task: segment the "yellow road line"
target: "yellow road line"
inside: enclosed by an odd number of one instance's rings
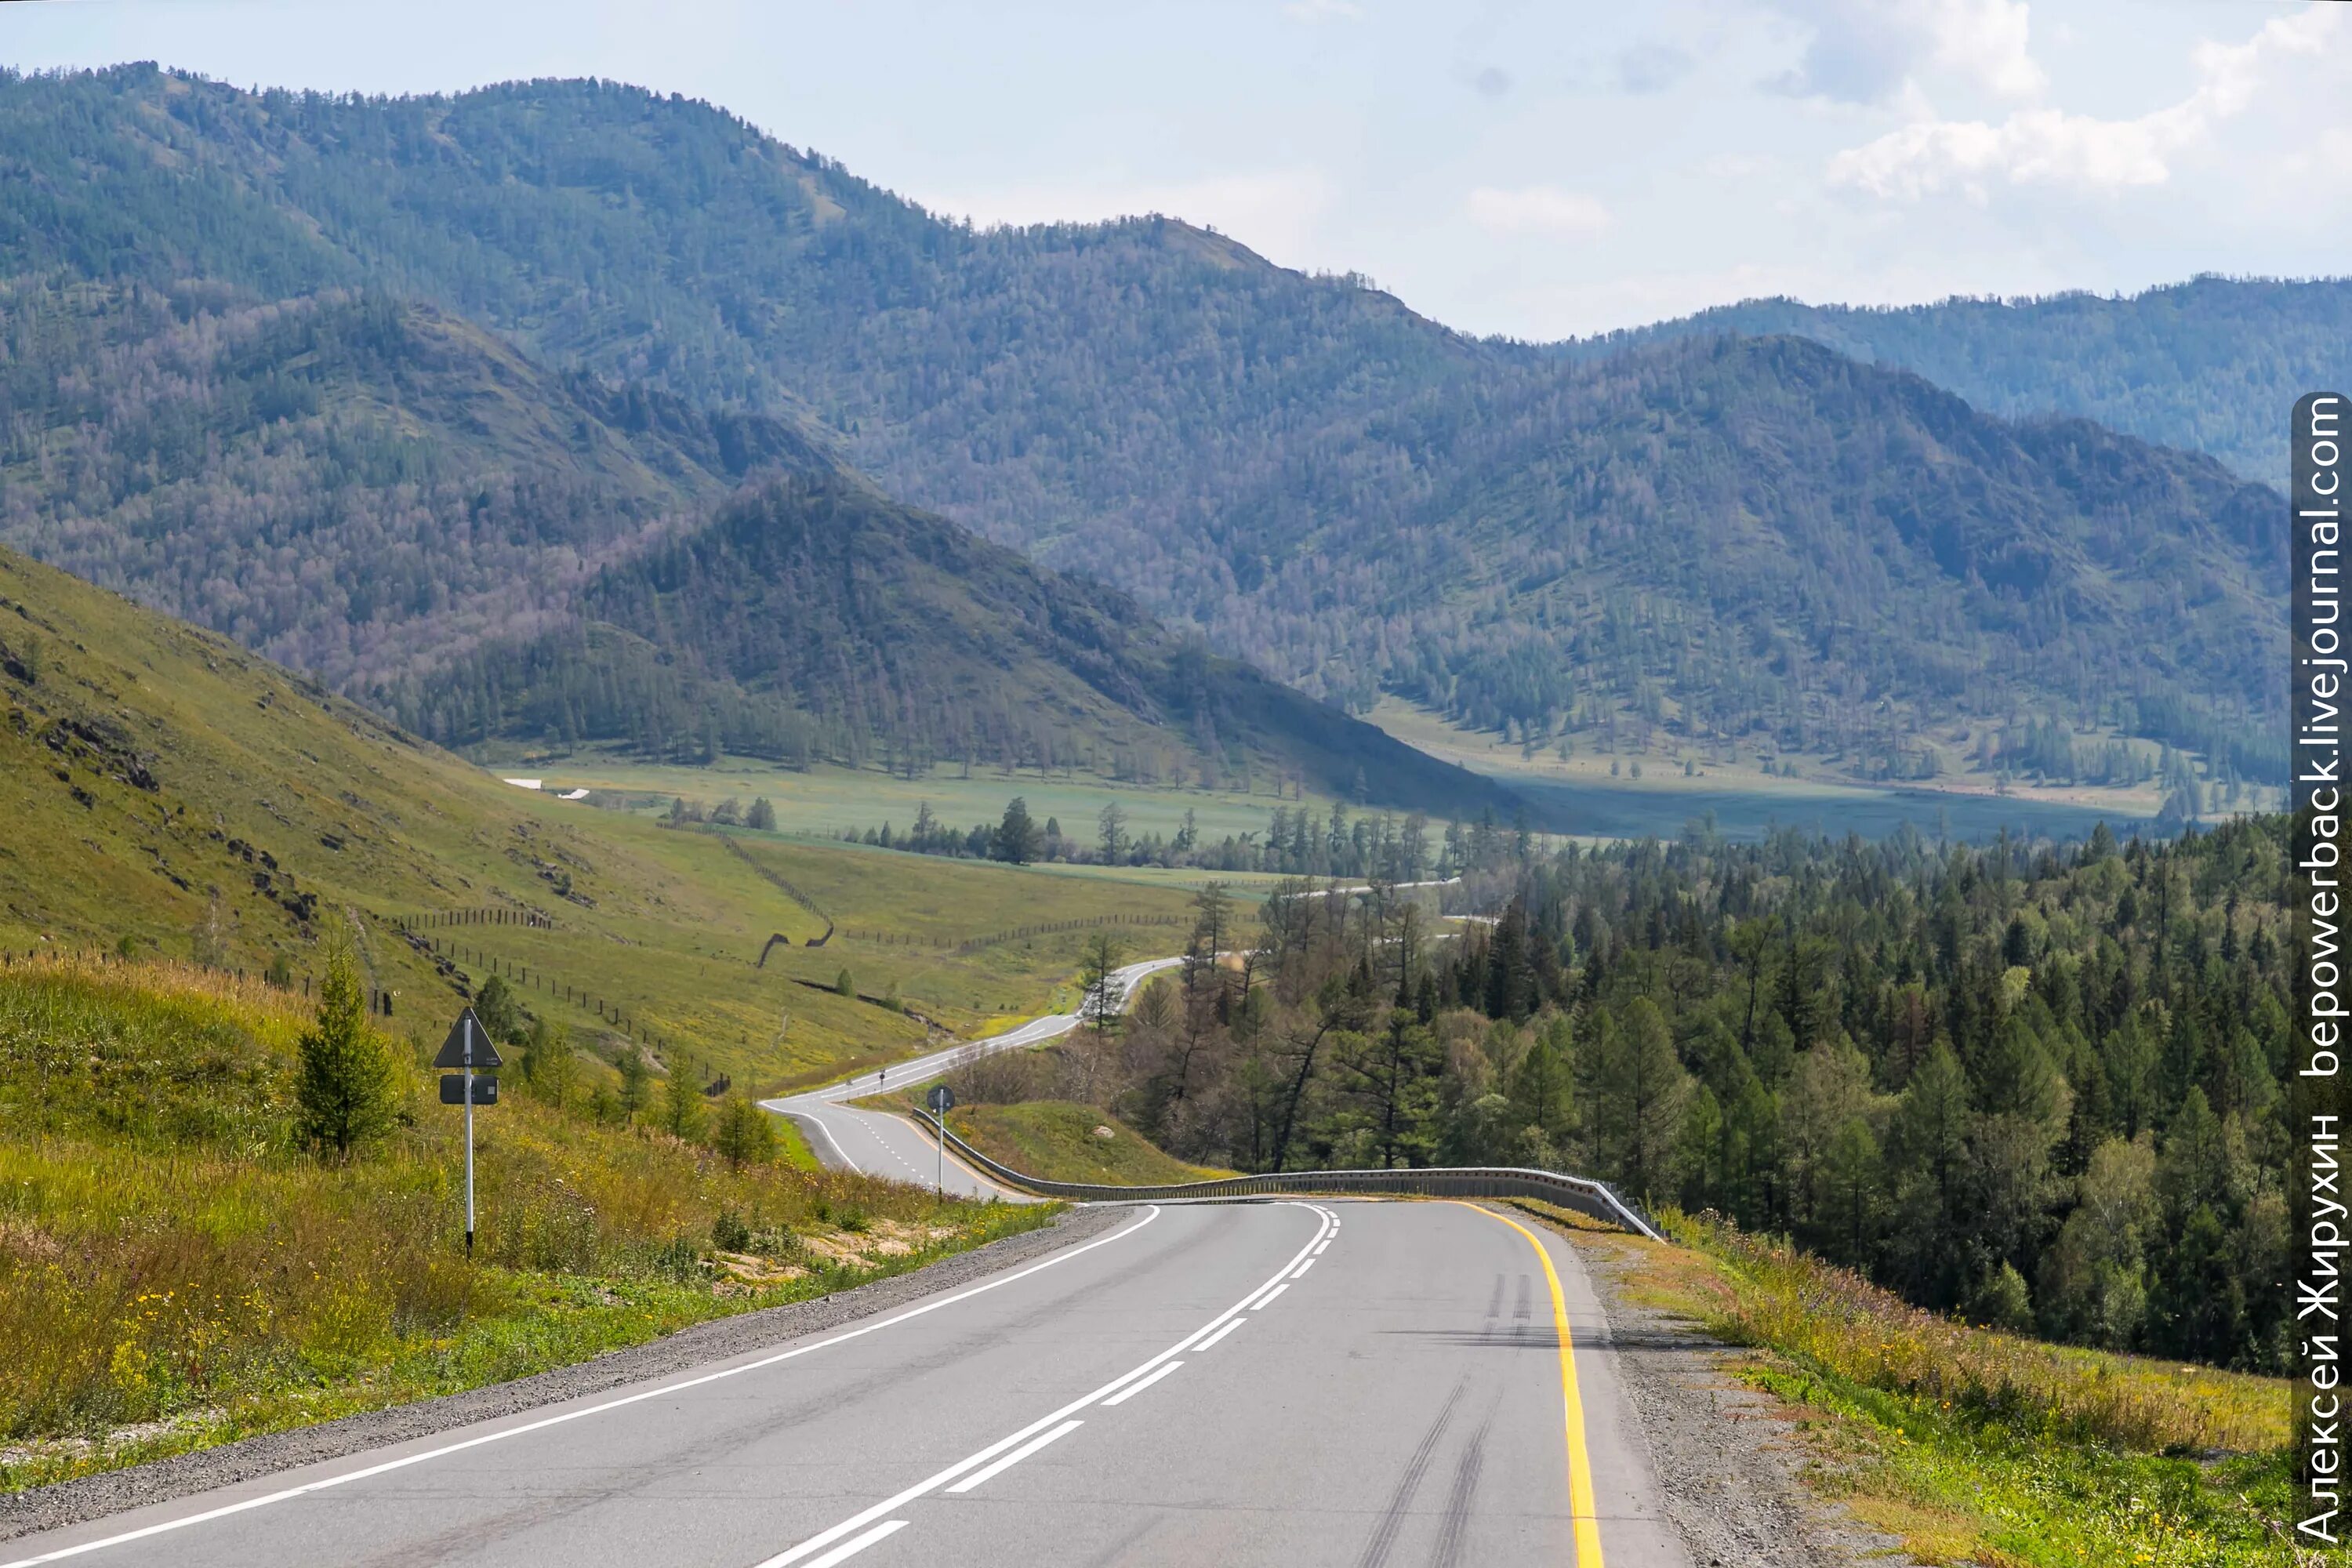
[[[1557,1332],[1565,1420],[1565,1434],[1576,1568],[1603,1568],[1601,1542],[1571,1335],[1559,1279],[1543,1240],[1531,1229],[1487,1207],[1460,1200],[1449,1200],[1519,1231],[1535,1248],[1547,1279]]]

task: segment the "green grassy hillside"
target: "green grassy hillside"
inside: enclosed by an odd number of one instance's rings
[[[968,942],[1082,917],[1182,918],[1190,892],[772,839],[740,855],[719,834],[673,831],[647,818],[591,810],[508,786],[215,636],[178,624],[21,557],[0,551],[0,952],[122,950],[259,973],[282,957],[296,978],[316,970],[316,942],[330,921],[355,915],[372,985],[394,993],[393,1027],[437,1037],[463,994],[497,971],[511,976],[525,1005],[568,1023],[607,1060],[635,1043],[749,1083],[802,1081],[921,1047],[930,1021],[958,1032],[1042,1009],[1075,970],[1078,932],[958,949]],[[901,994],[912,1015],[835,994],[842,969],[869,995]],[[821,895],[821,916],[783,890],[776,878]],[[831,920],[843,930],[823,949],[805,947]],[[792,942],[756,966],[772,933]],[[401,923],[432,919],[412,942]]]
[[[1048,1180],[1145,1185],[1206,1180],[1232,1173],[1185,1163],[1160,1151],[1131,1128],[1096,1107],[1067,1101],[1045,1101],[961,1107],[948,1114],[950,1130],[975,1148],[1013,1169]]]
[[[459,1114],[436,1103],[419,1056],[394,1038],[398,1124],[348,1160],[320,1159],[296,1144],[292,1060],[306,1015],[283,989],[173,964],[19,960],[0,972],[0,1490],[28,1486],[246,1436],[525,1375],[734,1311],[828,1293],[1037,1223],[1036,1210],[936,1202],[921,1189],[761,1163],[731,1168],[708,1149],[655,1131],[601,1124],[541,1101],[509,1076],[499,1105],[478,1112],[478,1241],[470,1262],[461,1245]]]

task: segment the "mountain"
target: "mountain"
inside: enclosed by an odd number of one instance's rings
[[[2036,299],[1951,299],[1935,304],[1899,308],[1820,307],[1784,298],[1748,300],[1655,325],[1562,345],[1563,352],[1595,359],[1662,339],[1733,334],[1807,336],[1853,357],[1911,369],[1992,412],[2016,416],[2063,414],[2084,416],[2154,443],[2207,453],[2242,475],[2284,488],[2287,476],[2287,410],[2307,390],[2352,387],[2352,279],[2285,280],[2207,277],[2122,298],[2074,293]]]
[[[171,289],[26,280],[0,288],[0,537],[54,563],[214,628],[339,687],[386,679],[471,642],[553,616],[599,563],[705,511],[756,467],[826,462],[790,425],[773,418],[699,413],[671,394],[546,371],[480,326],[423,305],[353,291],[259,301],[215,283],[184,282]]]
[[[1166,630],[1120,595],[1050,574],[944,520],[898,506],[781,417],[704,412],[659,389],[551,371],[474,323],[363,289],[253,303],[212,286],[26,282],[0,294],[10,352],[0,374],[5,537],[85,576],[192,617],[373,701],[416,731],[447,744],[622,740],[656,755],[730,751],[795,761],[1084,763],[1108,775],[1158,781],[1264,774],[1401,805],[1510,809],[1507,794]]]
[[[463,743],[500,736],[553,742],[618,738],[650,752],[882,762],[912,776],[945,762],[1083,770],[1108,778],[1223,787],[1265,771],[1364,800],[1452,810],[1517,809],[1508,792],[1171,633],[1117,592],[1050,573],[944,519],[902,508],[856,475],[838,470],[772,476],[739,492],[704,525],[603,571],[578,596],[576,622],[528,639],[487,644],[436,675],[381,695],[389,710]]]
[[[1899,371],[1777,341],[1633,342],[1597,363],[1557,348],[1463,338],[1356,279],[1288,273],[1220,237],[1163,219],[983,231],[944,220],[708,106],[604,83],[537,81],[434,99],[373,100],[238,89],[145,68],[0,81],[0,274],[163,285],[216,279],[263,298],[325,289],[383,288],[485,323],[547,361],[814,424],[889,492],[1061,569],[1095,577],[1305,691],[1360,710],[1387,689],[1514,734],[1663,721],[1700,742],[1834,752],[1861,773],[1915,773],[1955,731],[1999,728],[2001,766],[2021,766],[2052,729],[2107,726],[2203,752],[2240,773],[2275,771],[2280,622],[2259,512],[2277,501],[2211,463],[2076,424],[2006,424]]]

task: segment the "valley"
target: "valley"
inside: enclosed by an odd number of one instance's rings
[[[1356,272],[1299,269],[1183,217],[974,223],[686,92],[552,74],[440,93],[255,89],[150,63],[21,72],[0,58],[0,1531],[34,1563],[411,1561],[800,1565],[1043,1562],[1757,1563],[2282,1564],[2294,1438],[2276,1417],[2306,1354],[2294,1303],[2305,931],[2287,763],[2289,521],[2279,399],[2351,371],[2345,280],[2201,277],[2134,294],[1959,299],[1881,309],[1754,298],[1572,341],[1465,333]],[[1501,258],[1607,247],[1649,216],[1551,186],[1478,187],[1426,226]],[[1385,19],[1334,4],[1280,7],[1280,25],[1360,37]],[[1496,125],[1545,85],[1460,68]],[[489,1083],[436,1061],[452,1025],[501,1055]],[[1925,104],[1906,76],[1813,121]]]

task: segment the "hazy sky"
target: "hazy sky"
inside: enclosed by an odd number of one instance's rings
[[[1286,266],[1364,272],[1422,311],[1463,329],[1548,338],[1628,325],[1757,294],[1886,303],[1967,293],[2134,289],[2205,270],[2305,275],[2352,268],[2352,6],[2271,0],[1730,0],[1528,4],[1389,0],[1194,0],[1188,4],[754,4],[745,0],[409,0],[369,6],[341,0],[53,0],[0,6],[0,60],[27,69],[151,58],[237,83],[394,92],[446,90],[523,76],[593,74],[709,99],[937,210],[1008,223],[1158,210],[1214,226]]]

